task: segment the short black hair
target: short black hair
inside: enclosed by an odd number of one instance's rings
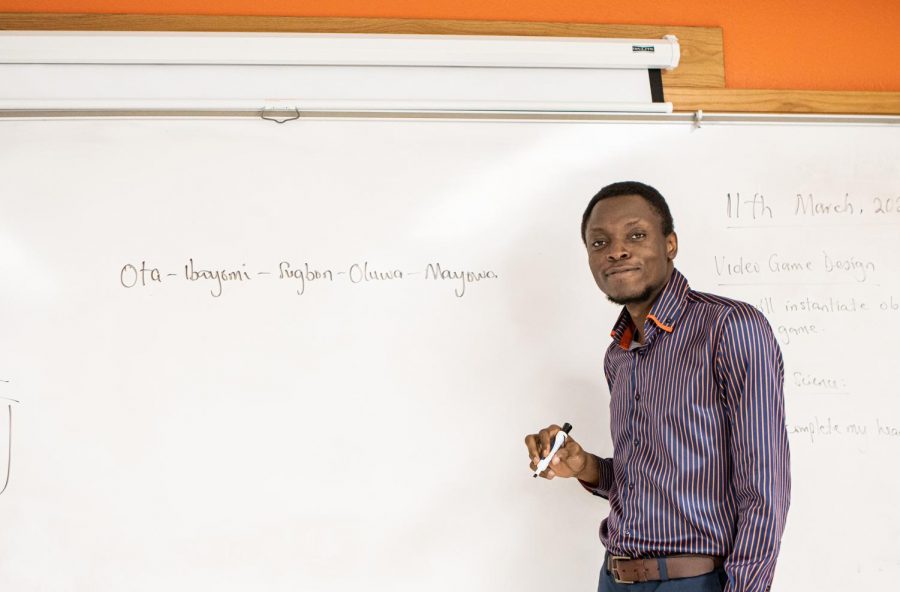
[[[581,235],[583,242],[586,242],[586,234],[587,224],[594,207],[601,200],[624,195],[638,195],[645,199],[654,210],[661,216],[663,236],[667,236],[674,231],[674,223],[667,202],[660,192],[653,187],[643,183],[634,181],[624,181],[610,184],[602,188],[589,202],[584,212],[581,227]]]

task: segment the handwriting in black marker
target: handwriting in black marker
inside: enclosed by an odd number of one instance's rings
[[[120,271],[120,282],[123,287],[132,288],[140,281],[142,286],[147,286],[147,281],[162,282],[159,269],[154,267],[147,268],[146,261],[142,261],[140,269],[131,264],[126,264]]]
[[[224,269],[219,270],[195,269],[193,259],[189,257],[189,263],[184,266],[185,277],[188,281],[211,280],[217,282],[217,286],[209,291],[213,297],[220,297],[223,291],[223,282],[236,281],[242,282],[251,280],[251,276],[245,271],[241,269],[229,271]]]
[[[279,264],[279,279],[293,279],[299,281],[301,287],[295,291],[300,295],[305,294],[307,282],[312,282],[322,280],[333,281],[333,272],[329,269],[319,270],[311,267],[305,261],[302,268],[293,268],[289,261],[281,261]]]
[[[824,201],[815,197],[812,193],[805,196],[801,194],[796,195],[794,214],[796,216],[812,216],[832,214],[844,214],[851,215],[855,213],[855,208],[853,202],[849,199],[849,194],[845,193],[842,200],[838,201]]]

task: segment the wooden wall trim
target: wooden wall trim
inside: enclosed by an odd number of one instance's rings
[[[662,26],[575,24],[568,23],[416,19],[280,17],[258,16],[151,15],[0,13],[0,30],[83,31],[181,31],[204,32],[287,32],[488,35],[517,35],[530,36],[631,38],[655,39],[670,34],[678,36],[681,48],[681,63],[675,70],[663,74],[663,84],[688,88],[725,88],[721,28]]]
[[[900,114],[900,93],[891,92],[807,91],[732,89],[702,89],[667,87],[665,91],[665,99],[673,103],[675,111],[694,111],[701,110],[715,112],[839,114],[858,114],[887,115]]]

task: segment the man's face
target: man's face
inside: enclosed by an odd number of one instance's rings
[[[591,271],[599,288],[613,302],[619,304],[651,304],[666,283],[673,268],[673,260],[677,252],[677,238],[675,234],[663,235],[661,217],[644,198],[638,195],[624,195],[601,200],[594,206],[586,226],[586,244]]]

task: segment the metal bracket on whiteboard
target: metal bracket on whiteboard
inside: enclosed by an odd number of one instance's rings
[[[703,110],[697,110],[694,114],[693,123],[694,129],[698,129],[702,126],[703,114]]]
[[[282,124],[286,122],[296,120],[300,118],[300,112],[298,108],[294,106],[293,110],[296,115],[282,119],[277,118],[273,116],[267,116],[267,109],[263,108],[260,113],[260,117],[265,120],[272,121],[279,124]],[[276,113],[284,112],[290,110],[280,109],[272,109],[269,111]]]

